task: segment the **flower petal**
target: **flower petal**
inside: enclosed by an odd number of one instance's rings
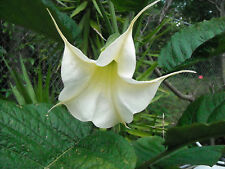
[[[133,75],[135,70],[136,64],[136,57],[134,44],[132,36],[132,32],[133,26],[135,22],[142,13],[149,8],[159,2],[159,0],[156,1],[150,4],[140,11],[131,22],[131,23],[126,31],[113,42],[101,53],[98,59],[96,64],[99,66],[105,66],[112,62],[114,59],[118,64],[118,72],[120,76],[127,78],[131,78]]]
[[[122,78],[120,85],[120,87],[118,90],[118,96],[123,104],[134,114],[139,112],[145,109],[151,101],[155,95],[159,86],[164,79],[170,76],[180,73],[187,72],[191,73],[195,73],[194,71],[184,70],[182,71],[180,71],[172,73],[169,74],[150,81],[137,81],[132,79]]]
[[[63,102],[64,101],[69,99],[74,96],[78,91],[79,93],[80,86],[84,85],[91,77],[91,75],[96,66],[95,61],[88,58],[77,48],[70,44],[60,30],[55,20],[48,9],[47,9],[52,19],[59,34],[64,42],[65,46],[63,56],[61,68],[61,74],[62,80],[64,84],[64,88],[62,92],[60,93],[59,100]]]
[[[62,92],[60,93],[59,100],[63,101],[64,100],[68,99],[74,95],[81,86],[88,82],[92,75],[92,73],[96,67],[95,63],[87,62],[84,61],[80,59],[71,51],[71,48],[68,48],[66,44],[65,46],[61,68],[61,74],[62,80],[64,84],[64,88]]]
[[[82,53],[82,51],[70,44],[59,28],[49,9],[47,9],[48,12],[58,32],[65,44],[65,48],[67,48],[75,55],[73,56],[79,58],[79,59],[89,63],[93,63],[94,61],[90,59]]]
[[[109,86],[104,86],[100,83],[104,83],[101,79],[98,83],[96,79],[91,81],[71,99],[64,102],[63,104],[65,104],[72,115],[76,118],[82,121],[92,121],[95,125],[96,126],[102,128],[109,128],[119,123],[124,123],[124,121],[123,120],[128,118],[128,122],[132,121],[133,114],[128,112],[125,116],[122,117],[120,116],[121,106],[118,109],[116,105],[121,103],[119,101],[114,99],[113,93],[111,91]]]

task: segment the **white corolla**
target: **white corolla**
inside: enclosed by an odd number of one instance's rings
[[[158,0],[142,9],[134,18],[126,31],[113,42],[102,52],[97,60],[93,60],[84,55],[81,50],[70,44],[58,27],[53,17],[51,16],[58,31],[65,45],[61,68],[61,75],[64,87],[59,96],[59,102],[56,106],[63,104],[65,105],[73,116],[81,121],[92,121],[95,126],[102,128],[109,128],[119,123],[123,123],[124,124],[132,122],[134,114],[140,112],[146,108],[153,98],[161,82],[166,78],[173,75],[184,72],[190,72],[194,73],[193,71],[185,70],[172,73],[150,81],[137,81],[132,78],[136,65],[136,57],[134,44],[132,36],[132,31],[134,23],[143,12],[158,2]]]

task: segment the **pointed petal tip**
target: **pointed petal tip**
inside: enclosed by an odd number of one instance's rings
[[[48,115],[50,112],[51,111],[56,107],[58,107],[58,106],[63,104],[64,103],[60,102],[58,103],[52,107],[48,110]]]
[[[124,122],[123,125],[128,129],[132,129]]]
[[[58,26],[53,16],[48,8],[46,8],[46,9],[50,16],[57,30],[57,31],[64,42],[64,43],[68,42],[66,38],[61,31]]]
[[[131,22],[130,27],[129,25],[130,28],[134,26],[133,25],[142,13],[144,12],[151,7],[158,3],[160,0],[157,0],[153,2],[142,9],[134,18]]]
[[[178,71],[175,72],[171,73],[170,73],[164,76],[159,77],[163,79],[164,78],[166,78],[177,74],[184,73],[198,73],[196,71],[190,70],[182,70]]]
[[[196,71],[190,70],[182,70],[181,73],[183,72],[183,73],[187,72],[185,73],[198,73]]]

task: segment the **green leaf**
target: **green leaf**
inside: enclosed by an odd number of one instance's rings
[[[60,107],[54,108],[48,115],[47,112],[53,106],[48,104],[42,104],[19,106],[13,103],[1,100],[0,101],[0,161],[1,167],[4,166],[3,168],[6,169],[34,168],[43,168],[55,160],[59,156],[68,149],[72,147],[81,139],[88,135],[91,131],[91,127],[90,123],[83,123],[77,120],[70,115],[64,108]]]
[[[225,92],[219,92],[221,93],[203,95],[190,104],[185,111],[180,119],[178,123],[178,125],[185,125],[197,122],[202,123],[209,123],[214,121],[225,120]]]
[[[111,169],[131,169],[135,168],[136,158],[134,150],[130,144],[126,140],[112,132],[98,132],[94,134],[89,136],[88,136],[80,141],[75,147],[68,151],[50,167],[55,169],[62,168],[68,168],[73,169],[71,168],[77,169],[75,168],[84,169],[98,169],[102,168]]]
[[[92,0],[92,1],[94,5],[94,6],[101,17],[103,17],[103,16],[97,3],[96,0]]]
[[[106,42],[106,43],[101,49],[101,51],[104,51],[113,41],[114,43],[114,40],[118,38],[120,35],[119,33],[115,33],[111,35],[110,35]]]
[[[61,39],[57,32],[53,23],[48,13],[47,12],[46,8],[49,8],[57,22],[60,28],[69,41],[73,41],[77,39],[78,37],[79,32],[80,32],[78,27],[74,21],[68,16],[67,15],[60,12],[53,3],[49,0],[37,0],[33,1],[27,0],[9,0],[11,1],[5,0],[1,0],[0,3],[0,18],[7,21],[17,24],[32,30],[39,33],[43,34],[47,37],[57,40],[61,42]]]
[[[71,18],[75,16],[85,9],[87,6],[88,2],[86,1],[85,1],[79,5],[72,13],[70,16]]]
[[[202,140],[207,139],[214,137],[224,136],[225,134],[225,129],[224,131],[225,125],[225,121],[221,121],[219,122],[213,123],[209,125],[197,123],[191,125],[178,127],[171,128],[167,131],[165,141],[165,145],[167,145],[169,149],[175,149],[189,144],[194,142]]]
[[[149,0],[142,0],[140,4],[140,1],[138,0],[112,0],[113,3],[116,9],[117,10],[121,12],[131,11],[135,11],[137,12],[139,11],[149,4]]]
[[[154,136],[150,137],[147,137],[139,139],[135,142],[133,144],[136,154],[138,158],[137,165],[136,167],[139,169],[146,168],[151,164],[151,168],[162,168],[162,169],[170,167],[177,167],[181,165],[189,164],[194,165],[212,165],[216,163],[225,151],[225,146],[210,146],[198,147],[188,148],[186,147],[178,149],[168,149],[167,151],[163,144],[164,140],[160,137]]]
[[[21,95],[17,88],[10,83],[10,88],[11,86],[12,92],[13,94],[16,99],[17,102],[21,105],[27,104],[26,103],[23,96]]]
[[[32,101],[32,103],[37,103],[36,95],[33,88],[32,84],[29,77],[25,66],[23,62],[22,58],[20,58],[20,61],[23,74],[24,81],[26,82],[26,87],[27,93],[31,99]]]
[[[167,71],[171,71],[178,66],[191,57],[191,56],[195,49],[199,47],[199,46],[215,36],[224,32],[225,30],[225,18],[215,18],[208,21],[206,21],[196,24],[193,25],[183,29],[172,36],[170,40],[165,47],[161,50],[158,62],[160,67],[162,67]]]
[[[162,161],[157,164],[162,167],[173,166],[178,166],[187,164],[194,165],[214,165],[222,155],[225,149],[225,146],[202,146],[204,147],[185,148],[183,148],[172,154],[166,158]]]
[[[160,137],[156,136],[149,136],[151,137],[146,137],[138,139],[137,141],[133,142],[133,146],[135,150],[138,160],[137,158],[137,162],[136,167],[138,167],[145,162],[149,160],[158,155],[164,151],[165,151],[165,147],[163,145],[164,140]]]
[[[155,62],[150,66],[152,67],[150,67],[143,73],[136,78],[138,80],[147,80],[150,76],[156,67],[157,67],[158,63],[156,62]]]
[[[7,61],[3,58],[3,60],[10,73],[11,78],[14,80],[16,87],[16,89],[17,91],[14,90],[15,97],[17,98],[22,96],[24,101],[25,101],[26,104],[31,104],[32,102],[32,101],[28,93],[28,91],[24,85],[24,83],[17,71],[12,68],[9,66]],[[18,96],[18,91],[21,94],[19,95]]]

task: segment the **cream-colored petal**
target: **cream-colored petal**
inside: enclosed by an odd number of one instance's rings
[[[195,73],[194,71],[184,70],[182,71],[180,71],[172,73],[169,74],[150,81],[138,81],[131,79],[121,78],[120,86],[118,90],[118,96],[123,104],[134,114],[139,112],[145,109],[151,101],[155,95],[159,86],[164,79],[170,76],[180,73],[188,72],[191,73]]]
[[[96,60],[97,65],[101,66],[105,66],[112,62],[114,59],[118,64],[118,71],[120,75],[121,76],[125,77],[130,78],[132,77],[135,70],[136,62],[136,60],[135,49],[131,31],[127,31],[124,33],[107,47],[100,55],[97,61]]]
[[[110,63],[114,60],[118,63],[118,71],[119,75],[123,77],[130,78],[133,76],[135,70],[136,64],[136,57],[134,44],[132,36],[132,32],[133,26],[135,22],[142,13],[149,8],[159,2],[159,0],[156,1],[150,4],[140,11],[131,22],[131,23],[127,30],[113,42],[101,53],[97,61],[97,65],[102,66],[108,65]]]
[[[61,101],[66,100],[73,96],[77,91],[78,90],[88,82],[92,76],[93,72],[94,71],[96,67],[95,63],[91,63],[81,60],[77,57],[74,54],[66,45],[65,47],[62,61],[61,70],[61,74],[62,80],[64,84],[64,88],[62,92],[60,93],[59,100]]]
[[[59,28],[54,18],[48,8],[47,10],[58,32],[60,36],[64,42],[65,44],[65,48],[69,48],[67,49],[70,50],[74,55],[74,57],[76,57],[83,61],[90,63],[93,63],[94,61],[89,59],[89,58],[82,53],[82,51],[70,44]]]
[[[82,121],[92,121],[97,127],[104,128],[114,127],[113,126],[119,123],[130,123],[133,119],[133,113],[123,104],[118,96],[117,88],[119,88],[121,79],[117,73],[117,66],[116,62],[113,62],[105,67],[98,67],[94,70],[92,75],[90,79],[85,82],[79,82],[73,85],[78,88],[77,92],[72,94],[69,99],[62,100],[62,103],[65,104],[73,116]],[[66,98],[69,94],[70,88],[64,88],[65,92],[69,92],[65,94]],[[83,83],[85,85],[80,86],[79,83]],[[74,86],[71,86],[71,90],[73,90]]]
[[[117,106],[113,98],[113,94],[110,87],[112,85],[108,83],[102,84],[104,83],[103,79],[99,78],[101,79],[95,79],[91,80],[89,84],[78,93],[71,99],[64,102],[63,104],[65,104],[72,115],[76,118],[82,121],[92,121],[95,125],[96,126],[100,128],[109,128],[123,121],[116,107]],[[130,116],[133,116],[132,112]]]
[[[64,42],[65,46],[63,56],[61,68],[61,74],[62,80],[64,84],[64,88],[60,94],[59,99],[62,102],[69,99],[75,95],[80,90],[81,86],[83,86],[88,82],[91,77],[92,73],[96,66],[95,61],[88,58],[82,52],[82,51],[70,44],[60,30],[56,22],[48,9],[47,9],[52,19],[59,34]]]
[[[117,124],[122,122],[119,113],[116,108],[115,105],[113,98],[112,100],[112,95],[108,96],[104,94],[106,93],[101,93],[98,98],[98,101],[96,105],[97,106],[93,117],[92,121],[95,125],[96,126],[100,128],[109,128],[114,126]]]

